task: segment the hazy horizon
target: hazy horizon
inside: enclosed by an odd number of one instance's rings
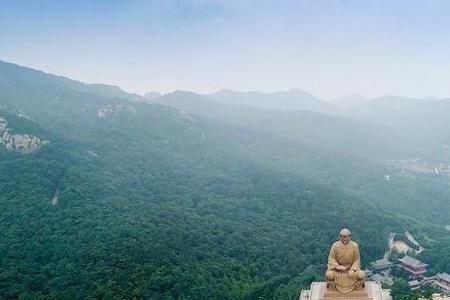
[[[177,90],[187,90],[206,95],[224,88],[240,91],[257,91],[268,92],[300,88],[328,101],[354,94],[370,97],[396,95],[420,98],[431,97],[450,98],[450,37],[447,33],[450,23],[445,13],[450,7],[450,3],[443,1],[369,1],[365,2],[351,1],[288,1],[275,5],[267,1],[219,1],[188,0],[184,1],[105,1],[69,3],[54,1],[4,1],[0,13],[0,59],[89,83],[100,83],[116,85],[129,92],[143,94],[149,91],[165,93]]]

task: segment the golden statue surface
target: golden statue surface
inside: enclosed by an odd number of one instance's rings
[[[325,274],[328,289],[334,289],[342,293],[348,293],[364,287],[365,274],[361,269],[361,262],[359,248],[358,244],[351,240],[351,232],[347,229],[342,229],[339,236],[339,240],[334,243],[331,248],[328,259],[327,270]]]

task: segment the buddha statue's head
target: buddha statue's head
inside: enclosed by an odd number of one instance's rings
[[[343,244],[347,245],[351,240],[351,233],[349,229],[345,228],[341,230],[339,236],[340,234],[340,240]]]

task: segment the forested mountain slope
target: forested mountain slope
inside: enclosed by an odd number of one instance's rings
[[[393,214],[356,195],[349,194],[334,183],[342,180],[338,166],[342,164],[324,149],[320,151],[298,142],[268,133],[199,117],[173,108],[137,102],[128,93],[109,94],[81,83],[5,63],[0,63],[0,117],[6,120],[11,133],[34,136],[48,142],[28,154],[0,145],[0,248],[0,298],[11,299],[253,299],[261,298],[294,299],[301,287],[322,274],[328,248],[341,226],[351,227],[361,245],[365,264],[384,253],[384,240],[388,232],[414,228],[415,222]]]
[[[411,150],[412,142],[399,135],[392,134],[384,127],[378,126],[352,119],[304,110],[298,111],[269,110],[251,106],[221,103],[204,96],[189,92],[177,91],[153,100],[154,102],[173,107],[210,119],[244,126],[274,134],[310,145],[341,153],[343,155],[349,155],[373,159],[414,157],[422,152],[418,149]]]
[[[442,225],[450,222],[448,214],[450,203],[443,195],[450,192],[450,187],[447,174],[435,174],[439,167],[445,171],[448,165],[439,154],[450,155],[437,149],[435,144],[425,140],[439,140],[449,130],[445,125],[447,121],[438,117],[435,121],[441,124],[441,129],[435,132],[429,127],[437,124],[425,127],[428,133],[427,137],[418,138],[403,131],[401,126],[390,126],[375,117],[371,120],[355,114],[354,118],[326,115],[308,111],[285,112],[278,110],[270,110],[247,106],[223,104],[204,96],[189,92],[177,91],[155,99],[156,103],[176,108],[208,119],[264,132],[299,143],[303,148],[296,154],[289,156],[289,165],[294,166],[299,156],[312,163],[296,169],[304,176],[308,176],[317,181],[325,182],[385,209],[391,210],[399,215],[403,214]],[[405,112],[403,117],[398,119],[397,124],[418,118],[417,113],[409,115]],[[424,111],[435,111],[437,107],[433,106]],[[361,102],[361,112],[365,105]],[[294,169],[285,165],[285,169]],[[309,152],[315,155],[308,156]]]

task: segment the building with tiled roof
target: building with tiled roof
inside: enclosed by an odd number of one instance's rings
[[[450,292],[450,274],[446,273],[439,273],[434,276],[433,286],[434,285],[436,286],[445,292]]]
[[[399,262],[398,266],[404,270],[408,273],[409,273],[412,278],[416,278],[421,276],[425,274],[427,271],[426,267],[428,266],[428,265],[414,258],[407,255],[405,255],[405,256],[397,261]]]
[[[419,289],[422,285],[422,282],[418,280],[411,280],[413,281],[409,281],[408,284],[411,290]]]
[[[376,260],[375,262],[371,262],[371,266],[373,270],[378,271],[385,271],[390,270],[390,268],[394,265],[388,259],[384,258],[382,259]]]

